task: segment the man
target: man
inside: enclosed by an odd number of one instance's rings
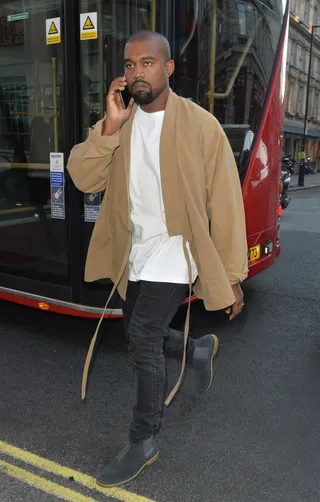
[[[111,84],[107,98],[107,115],[97,124],[87,140],[74,148],[69,159],[68,168],[77,187],[84,192],[106,191],[90,244],[86,267],[86,281],[110,277],[122,298],[125,327],[129,342],[129,352],[135,375],[135,402],[128,444],[96,479],[101,486],[115,486],[131,480],[158,458],[158,447],[154,437],[160,430],[166,386],[165,355],[179,355],[183,360],[182,374],[176,387],[167,400],[168,405],[182,381],[185,361],[195,367],[200,392],[205,393],[211,386],[213,374],[213,360],[218,348],[217,336],[208,335],[198,340],[187,339],[188,321],[185,334],[172,330],[169,326],[180,304],[190,293],[191,285],[208,310],[225,309],[231,320],[242,311],[243,297],[240,282],[247,276],[247,246],[243,203],[238,174],[231,148],[221,127],[213,116],[193,103],[174,94],[169,87],[169,78],[174,70],[168,41],[160,34],[143,30],[131,37],[125,46],[125,75],[118,78]],[[128,88],[133,98],[126,109],[123,105],[120,93]],[[89,359],[93,348],[91,344]]]

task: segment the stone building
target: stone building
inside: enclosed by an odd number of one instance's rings
[[[291,5],[287,63],[287,88],[285,110],[284,137],[284,153],[290,153],[297,159],[298,152],[300,151],[304,125],[307,91],[307,85],[312,26],[320,24],[320,0],[292,0]],[[309,103],[307,119],[307,138],[306,153],[311,159],[316,161],[320,170],[320,27],[314,30],[314,42],[311,65],[311,77],[309,91]]]

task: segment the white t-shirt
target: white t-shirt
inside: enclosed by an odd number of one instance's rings
[[[188,268],[183,249],[183,240],[182,235],[168,236],[162,192],[160,170],[160,140],[164,111],[152,113],[146,113],[139,107],[134,118],[131,139],[130,190],[130,207],[132,231],[132,247],[129,259],[129,281],[150,281],[189,284]],[[197,278],[197,269],[188,246],[192,267],[192,281]]]

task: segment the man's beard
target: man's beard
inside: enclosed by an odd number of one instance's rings
[[[141,81],[137,81],[132,87],[131,94],[134,99],[135,103],[139,105],[147,105],[152,103],[154,99],[154,97],[151,88],[147,91],[143,90],[135,92],[134,90],[135,86],[136,85],[141,84],[150,85],[145,82]]]
[[[152,103],[154,99],[154,97],[152,92],[151,90],[149,91],[138,91],[137,93],[133,92],[132,95],[136,104],[140,105],[148,105]]]

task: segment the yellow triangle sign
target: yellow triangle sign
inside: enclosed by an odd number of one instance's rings
[[[88,30],[95,29],[95,28],[89,16],[87,16],[86,20],[83,26],[83,30]]]
[[[50,26],[48,34],[51,35],[58,34],[58,31],[56,26],[54,22],[52,20],[51,26]]]

